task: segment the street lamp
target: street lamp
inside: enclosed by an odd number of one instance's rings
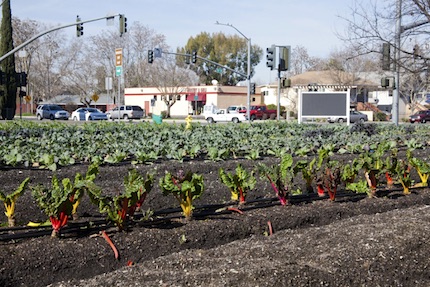
[[[247,37],[239,30],[234,26],[232,24],[226,23],[219,23],[218,21],[214,24],[218,25],[222,25],[231,27],[234,29],[247,40],[247,67],[247,112],[247,117],[249,122],[251,121],[250,116],[250,102],[251,78],[251,39]]]

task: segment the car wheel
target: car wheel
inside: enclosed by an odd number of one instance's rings
[[[360,118],[359,122],[362,123],[364,123],[365,122],[364,118]]]
[[[88,118],[89,121],[92,121],[92,117],[90,115]]]
[[[343,123],[344,121],[344,119],[343,118],[339,118],[338,121],[338,123]]]
[[[54,120],[54,118],[55,120],[54,115],[51,114],[50,116],[50,120]]]
[[[424,119],[420,122],[422,123],[426,123],[426,120]]]
[[[124,115],[123,118],[125,121],[129,120],[129,119],[128,115]]]
[[[232,119],[232,122],[235,123],[239,123],[239,119],[235,117],[235,118]]]
[[[253,115],[250,117],[251,121],[253,121],[257,118],[255,117],[257,116]]]
[[[214,119],[212,117],[208,117],[207,120],[207,122],[211,124],[212,123],[214,123]]]
[[[38,113],[37,118],[38,120],[42,120],[43,119],[41,115],[39,114]]]

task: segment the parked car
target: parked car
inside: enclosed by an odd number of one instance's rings
[[[358,111],[350,111],[350,123],[361,122],[369,121],[368,120],[368,116]],[[330,117],[326,120],[330,123],[336,123],[334,122],[342,123],[347,121],[347,118],[345,117],[331,116],[333,117]]]
[[[116,107],[113,109],[106,112],[107,116],[109,120],[114,119],[118,119],[118,118],[126,120],[131,119],[140,119],[144,117],[145,116],[145,112],[140,106],[134,105],[126,105],[124,106]]]
[[[101,120],[106,120],[108,119],[106,114],[99,110],[95,108],[88,108],[84,107],[86,108],[78,108],[77,110],[73,111],[71,115],[71,119],[75,121],[82,121]]]
[[[419,111],[416,113],[410,116],[409,119],[410,123],[420,122],[421,123],[425,123],[428,121],[430,121],[430,110],[422,110],[424,111]]]
[[[227,113],[235,113],[246,112],[246,107],[244,106],[229,106],[227,109]]]
[[[209,113],[205,114],[205,119],[206,119],[208,123],[225,122],[230,122],[237,123],[246,121],[246,117],[245,114],[241,113],[229,113],[228,114],[227,109],[219,109],[213,113]]]
[[[45,104],[43,105],[39,105],[36,110],[36,116],[38,120],[47,119],[54,120],[59,119],[68,120],[70,115],[69,113],[59,106],[54,104]]]

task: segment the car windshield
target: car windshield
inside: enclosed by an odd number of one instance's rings
[[[86,110],[89,112],[99,113],[100,111],[98,109],[94,108],[87,108]]]
[[[51,108],[49,109],[54,110],[62,110],[62,108],[60,106],[54,105],[49,107]]]

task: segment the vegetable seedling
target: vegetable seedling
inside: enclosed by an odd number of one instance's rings
[[[93,194],[93,199],[98,205],[101,213],[107,213],[107,218],[116,225],[119,231],[121,231],[125,229],[129,219],[132,218],[136,210],[140,208],[146,198],[147,193],[149,193],[153,186],[153,174],[147,174],[145,178],[134,169],[132,169],[124,179],[125,191],[124,193],[120,193],[115,196],[102,196],[97,194]]]
[[[12,193],[7,195],[0,191],[0,200],[3,201],[5,208],[5,215],[7,216],[8,220],[8,226],[11,227],[15,226],[15,208],[17,199],[24,193],[28,184],[30,180],[30,178],[25,178],[21,183],[17,189]]]
[[[204,189],[204,185],[203,176],[193,173],[189,171],[185,174],[182,169],[175,175],[171,174],[170,172],[166,171],[164,177],[160,178],[159,185],[162,191],[163,195],[173,194],[178,201],[180,205],[186,220],[192,220],[192,212],[194,208],[193,203],[194,200],[199,198],[203,193]]]
[[[50,219],[53,230],[51,236],[54,237],[58,237],[61,229],[67,224],[68,217],[72,215],[73,204],[70,199],[74,192],[72,183],[69,178],[64,178],[61,182],[61,186],[59,179],[54,175],[52,179],[52,188],[46,188],[42,185],[31,187],[32,191],[32,194],[40,208],[43,209],[46,214]]]
[[[239,163],[236,168],[235,173],[231,173],[227,172],[222,168],[219,169],[219,175],[222,183],[224,183],[229,189],[231,193],[231,200],[235,201],[239,200],[239,204],[244,204],[246,200],[247,193],[255,187],[256,181],[253,171],[247,172]]]
[[[420,183],[415,186],[419,186],[424,187],[428,186],[428,181],[430,174],[430,164],[423,160],[424,159],[417,158],[412,155],[412,151],[408,150],[407,153],[407,157],[409,162],[412,167],[414,167],[420,177],[421,183]]]
[[[291,192],[293,184],[294,175],[293,160],[291,154],[285,154],[281,157],[280,164],[269,166],[262,164],[258,165],[258,170],[261,177],[266,177],[269,181],[279,200],[282,205],[287,205],[288,201],[288,197]]]

